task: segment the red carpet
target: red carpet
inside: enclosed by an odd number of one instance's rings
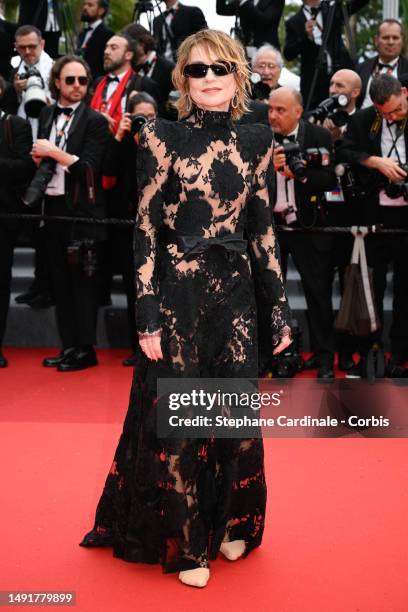
[[[2,472],[0,591],[77,591],[76,610],[90,612],[148,611],[157,612],[248,611],[275,612],[406,612],[408,605],[407,571],[408,565],[408,452],[406,440],[355,439],[290,439],[265,441],[269,494],[267,526],[263,546],[245,560],[234,563],[221,559],[213,563],[210,583],[202,590],[182,586],[175,575],[163,575],[159,567],[130,564],[112,557],[111,549],[85,550],[76,545],[92,524],[95,509],[113,454],[126,410],[132,372],[120,366],[125,351],[99,351],[100,366],[83,372],[63,374],[40,367],[41,359],[54,351],[8,348],[9,369],[0,370],[1,408],[0,456]]]

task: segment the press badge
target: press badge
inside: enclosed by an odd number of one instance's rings
[[[326,202],[335,203],[344,203],[344,199],[343,192],[339,178],[338,180],[337,187],[333,190],[329,192],[325,192]]]

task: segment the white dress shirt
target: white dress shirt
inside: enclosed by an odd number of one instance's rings
[[[88,24],[88,29],[85,35],[85,37],[82,43],[81,48],[82,48],[86,47],[89,41],[95,30],[103,21],[104,20],[100,19],[90,24]]]
[[[57,131],[63,130],[63,134],[60,142],[58,146],[60,149],[65,151],[67,142],[68,134],[75,112],[69,117],[63,114],[58,115],[56,123],[54,120],[49,139],[54,145],[56,141]],[[65,194],[65,172],[69,172],[69,167],[57,163],[54,174],[46,189],[46,195],[51,196],[60,196]],[[82,102],[77,102],[69,106],[75,111]],[[74,156],[76,161],[80,158]]]
[[[323,23],[323,19],[321,11],[319,11],[315,20],[316,24],[313,29],[312,34],[313,41],[316,45],[321,46],[323,41],[323,30],[324,26]],[[309,6],[304,6],[303,9],[304,14],[307,20],[313,19],[312,13]],[[330,73],[332,66],[332,60],[330,55],[326,49],[326,53],[327,69]]]
[[[374,74],[389,74],[398,79],[398,67],[399,57],[398,57],[392,61],[386,63],[393,68],[392,72],[385,68],[384,67],[379,70]],[[374,75],[371,75],[367,84],[367,87],[365,97],[361,107],[362,109],[373,105],[369,92],[370,86]]]
[[[295,180],[285,176],[278,171],[276,176],[277,182],[277,192],[276,203],[274,208],[274,212],[279,213],[283,213],[290,209],[297,211],[295,195]],[[287,135],[297,137],[299,128],[299,123],[294,131]]]
[[[116,76],[120,81],[112,81],[108,83],[106,95],[106,100],[111,102],[111,98],[119,85],[120,82],[124,77],[127,74],[128,70],[125,71],[117,75],[111,74],[108,76],[114,77]],[[125,112],[127,99],[127,95],[123,95],[121,102],[122,112]],[[110,105],[108,102],[108,112]]]
[[[174,13],[169,13],[165,18],[165,22],[168,28],[163,23],[163,37],[166,42],[166,48],[165,46],[164,56],[168,59],[172,61],[174,60],[173,54],[173,50],[172,48],[170,39],[168,37],[167,28],[169,29],[172,34],[171,24],[174,17]],[[169,10],[177,10],[180,2],[176,2]]]
[[[406,164],[406,151],[404,133],[401,134],[396,142],[396,145],[390,154],[397,132],[397,126],[394,122],[391,126],[388,126],[387,121],[383,119],[381,139],[381,151],[383,157],[389,157],[398,161],[402,164]],[[403,197],[392,199],[387,196],[384,190],[382,190],[379,195],[379,202],[381,206],[408,206],[408,202]],[[398,154],[398,156],[395,150],[396,147]]]

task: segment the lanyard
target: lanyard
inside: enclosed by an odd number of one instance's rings
[[[65,116],[65,121],[63,125],[59,130],[57,126],[57,125],[59,117],[58,116],[54,123],[56,132],[55,140],[55,144],[58,148],[60,146],[62,139],[65,135],[65,141],[66,139],[66,129],[69,123],[73,117],[74,113],[73,113],[69,116]]]
[[[400,155],[397,148],[397,142],[402,135],[404,133],[407,121],[406,117],[401,125],[400,123],[397,127],[396,132],[395,138],[392,132],[390,125],[387,124],[387,128],[391,137],[392,141],[392,145],[386,157],[390,159],[392,152],[393,154],[394,149],[397,156],[398,162],[401,166],[402,162],[401,161]]]

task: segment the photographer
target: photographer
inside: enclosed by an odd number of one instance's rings
[[[342,141],[348,122],[356,111],[356,102],[361,92],[361,80],[357,73],[348,69],[343,69],[336,72],[331,78],[329,92],[331,97],[313,111],[308,114],[311,119],[329,130],[335,150]],[[350,180],[349,170],[345,166],[341,165],[336,167],[337,179],[337,185],[333,190],[325,192],[325,199],[324,208],[326,224],[333,227],[349,227],[358,223],[355,214],[355,200],[353,196],[352,188],[347,188]],[[339,276],[341,294],[344,288],[344,274],[347,266],[350,262],[353,243],[353,235],[346,233],[332,234],[331,249],[326,254],[331,273],[331,279],[327,279],[331,288],[337,269]],[[337,333],[336,340],[339,357],[338,364],[340,370],[351,372],[354,368],[353,355],[355,348],[355,341],[344,334]],[[305,369],[311,369],[317,367],[317,359],[313,356],[305,362]],[[341,96],[342,106],[338,104]],[[346,187],[343,191],[343,183]]]
[[[216,5],[216,11],[218,15],[227,16],[238,15],[243,32],[245,46],[258,48],[265,43],[269,43],[278,49],[280,48],[278,33],[279,24],[284,8],[284,0],[217,0]]]
[[[333,161],[332,145],[329,132],[321,127],[313,125],[301,119],[303,111],[301,95],[294,89],[282,87],[271,93],[269,101],[269,121],[274,132],[276,144],[274,152],[273,161],[276,172],[271,187],[274,217],[277,224],[292,227],[312,228],[324,224],[324,215],[321,206],[325,191],[332,189],[336,184]],[[333,379],[333,364],[335,347],[330,283],[328,283],[329,270],[326,254],[331,249],[332,238],[328,235],[309,233],[293,233],[281,230],[279,237],[282,259],[282,269],[286,275],[287,258],[290,253],[300,274],[307,304],[311,339],[318,364],[318,378]]]
[[[103,163],[104,186],[108,190],[108,206],[109,216],[124,219],[135,219],[138,196],[136,176],[137,153],[139,142],[139,133],[144,124],[149,120],[155,119],[157,115],[157,102],[148,94],[143,92],[134,95],[128,102],[128,112],[123,115],[115,137],[111,141]],[[111,272],[119,268],[127,300],[127,306],[130,341],[133,354],[122,362],[124,366],[133,366],[135,362],[135,354],[137,346],[137,334],[135,320],[135,291],[134,284],[135,280],[133,242],[134,227],[130,225],[112,225],[110,236],[110,258],[109,265]]]
[[[362,81],[362,90],[361,95],[358,101],[358,107],[365,108],[372,105],[372,101],[369,94],[369,91],[372,79],[381,74],[390,74],[396,78],[398,78],[408,72],[408,58],[403,55],[404,39],[404,33],[402,25],[399,21],[392,19],[386,19],[379,23],[374,41],[375,46],[377,50],[377,55],[371,57],[358,65],[357,69]]]
[[[281,75],[283,64],[282,56],[279,51],[270,45],[264,45],[255,52],[252,62],[252,67],[253,73],[251,77],[252,84],[252,99],[267,101],[272,90],[279,88],[279,79]],[[259,80],[255,80],[255,75],[259,75]]]
[[[408,136],[407,119],[408,110],[407,91],[396,78],[390,75],[379,75],[371,81],[370,94],[374,106],[359,111],[350,120],[343,142],[338,149],[338,160],[351,166],[355,175],[359,193],[358,204],[359,225],[379,224],[386,228],[408,228],[408,206],[407,155],[406,144]],[[406,235],[373,233],[366,237],[367,261],[373,269],[374,288],[376,304],[381,322],[383,322],[383,302],[386,285],[386,277],[389,264],[393,264],[393,286],[394,290],[391,332],[391,357],[386,370],[387,376],[405,376],[404,364],[408,356],[408,276],[406,272],[406,262],[408,250],[408,239]],[[375,333],[361,350],[362,356],[359,366],[361,376],[365,375],[365,355],[374,343],[381,343],[380,333]]]
[[[355,68],[342,39],[344,20],[341,4],[338,0],[331,2],[327,0],[303,0],[303,6],[296,14],[286,21],[286,35],[284,51],[284,57],[289,61],[293,61],[300,55],[301,93],[306,104],[309,100],[310,90],[316,69],[319,70],[316,85],[310,105],[312,108],[318,105],[321,100],[327,98],[330,76],[340,68]],[[318,59],[328,24],[329,11],[334,8],[335,13],[331,30],[329,34],[322,65],[318,66]],[[347,0],[343,5],[349,17],[368,4],[368,0]]]
[[[103,157],[110,138],[106,120],[98,113],[88,107],[84,102],[91,79],[90,69],[83,59],[73,56],[64,56],[53,65],[50,80],[50,88],[57,100],[56,104],[43,110],[40,116],[39,139],[33,144],[32,155],[39,168],[23,199],[31,206],[44,198],[44,209],[47,216],[63,215],[72,218],[73,222],[46,221],[45,226],[47,253],[51,271],[56,303],[57,324],[62,343],[62,351],[58,356],[45,359],[42,364],[46,367],[55,367],[62,372],[80,370],[97,364],[95,351],[98,296],[100,285],[99,257],[102,243],[106,236],[106,226],[75,221],[75,217],[90,217],[103,218],[106,214],[105,200],[100,178]]]
[[[19,117],[7,115],[0,110],[0,177],[2,187],[0,193],[0,213],[23,213],[27,212],[21,201],[21,197],[24,186],[32,178],[35,168],[30,156],[30,152],[32,145],[32,138],[30,126],[28,122]],[[1,351],[2,343],[5,331],[9,305],[12,272],[13,254],[21,228],[21,221],[13,219],[0,219],[0,368],[7,367],[7,362]],[[4,95],[5,87],[5,80],[0,76],[0,99]]]
[[[29,80],[30,75],[39,75],[43,92],[44,98],[49,105],[51,102],[51,95],[48,86],[49,77],[53,62],[52,58],[44,51],[44,43],[41,32],[35,27],[28,24],[17,29],[15,36],[15,45],[21,59],[13,58],[12,63],[15,67],[10,76],[10,80],[13,84],[14,90],[14,95],[10,101],[11,107],[7,110],[29,121],[31,125],[34,140],[37,136],[38,124],[38,118],[27,113],[26,102],[27,101]]]
[[[42,32],[45,43],[45,48],[51,57],[55,59],[59,57],[59,41],[61,33],[60,29],[61,18],[60,13],[59,0],[20,0],[19,5],[19,25],[31,24],[36,27]]]

